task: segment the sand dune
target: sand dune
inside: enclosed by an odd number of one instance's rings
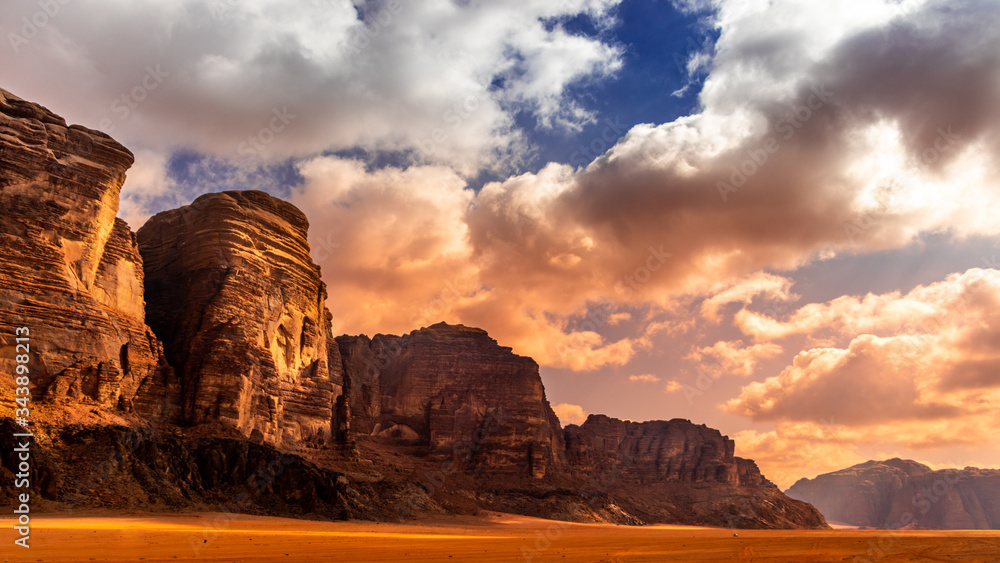
[[[39,515],[32,520],[31,549],[4,546],[5,563],[19,561],[69,562],[74,561],[123,562],[231,561],[238,562],[312,561],[420,562],[433,561],[591,561],[595,562],[670,561],[840,562],[845,561],[951,561],[1000,562],[1000,532],[964,531],[953,532],[925,531],[891,532],[867,530],[793,531],[738,531],[682,526],[629,527],[600,524],[571,524],[496,513],[483,518],[450,518],[424,521],[419,524],[386,524],[367,522],[322,522],[223,514],[193,514],[116,517]],[[12,519],[2,519],[0,525],[9,530],[14,525]]]

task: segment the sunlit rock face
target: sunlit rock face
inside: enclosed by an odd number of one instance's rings
[[[970,529],[1000,529],[1000,470],[974,468],[935,470],[914,461],[895,458],[883,461],[870,461],[811,479],[801,479],[786,491],[790,497],[810,502],[829,520],[859,526],[883,528]]]
[[[292,205],[258,191],[206,193],[187,206],[155,215],[140,229],[137,236],[147,281],[147,320],[164,342],[167,356],[182,380],[182,423],[193,424],[218,421],[234,426],[248,437],[257,430],[270,443],[320,442],[330,439],[334,399],[341,391],[340,364],[329,365],[327,349],[330,315],[325,306],[327,294],[318,266],[310,259],[307,238],[308,223],[304,215]]]
[[[561,428],[546,398],[536,363],[531,359],[513,354],[510,348],[500,346],[482,329],[440,323],[402,336],[338,337],[341,352],[356,431],[381,437],[412,441],[429,446],[431,451],[468,459],[469,468],[539,478],[565,463]]]
[[[0,89],[0,317],[0,335],[5,350],[14,351],[15,329],[28,328],[31,381],[35,400],[67,398],[169,418],[175,406],[168,397],[178,386],[163,356],[161,345],[144,322],[143,267],[134,236],[125,222],[116,218],[121,186],[134,159],[132,153],[105,134],[79,126],[67,126],[66,121],[45,108]],[[15,356],[5,354],[0,360],[0,369],[9,374],[14,372]]]
[[[582,426],[570,425],[565,429],[567,456],[571,465],[599,471],[615,467],[617,475],[624,480],[648,483],[667,481],[721,483],[738,486],[757,486],[765,481],[754,462],[734,456],[735,443],[717,430],[682,419],[641,422],[624,421],[603,415],[590,415]]]

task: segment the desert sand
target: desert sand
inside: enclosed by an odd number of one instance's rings
[[[215,513],[202,514],[121,516],[39,515],[32,520],[31,549],[13,546],[12,519],[0,520],[8,536],[3,550],[5,563],[25,561],[66,562],[72,561],[127,562],[227,561],[231,562],[320,561],[396,562],[453,561],[501,562],[512,561],[624,562],[639,561],[752,561],[756,562],[931,561],[1000,562],[1000,531],[916,531],[894,532],[867,530],[791,531],[753,531],[674,526],[631,527],[600,524],[573,524],[494,513],[481,518],[450,517],[413,524],[391,524],[367,522],[324,522]]]

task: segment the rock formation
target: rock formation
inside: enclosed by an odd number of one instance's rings
[[[325,306],[327,294],[318,266],[310,259],[307,238],[308,221],[297,208],[260,191],[203,194],[188,206],[154,215],[137,233],[147,282],[147,320],[163,341],[167,357],[182,381],[182,423],[222,422],[239,429],[246,437],[256,433],[272,443],[328,440],[335,400],[341,391],[340,365],[328,366],[327,341],[331,317]]]
[[[116,425],[86,425],[72,424],[46,431],[46,441],[32,445],[31,487],[32,509],[38,511],[64,511],[85,508],[120,510],[244,513],[318,517],[387,520],[397,517],[393,506],[404,493],[414,494],[415,485],[356,481],[343,474],[311,463],[300,456],[282,453],[270,446],[228,436],[189,435]],[[13,489],[16,440],[11,436],[19,428],[9,419],[0,418],[0,504],[10,503],[22,489]]]
[[[913,461],[896,458],[884,461],[870,461],[811,479],[801,479],[785,492],[790,496],[811,503],[829,520],[858,526],[882,528],[969,529],[1000,529],[1000,470],[972,468],[937,470]]]
[[[426,444],[432,452],[466,458],[470,467],[493,472],[544,477],[551,466],[563,463],[563,440],[559,424],[545,396],[537,365],[533,360],[513,354],[510,348],[500,346],[482,329],[440,323],[400,337],[380,335],[371,340],[365,337],[341,337],[337,339],[344,367],[344,377],[354,432]]]
[[[570,425],[565,429],[567,456],[572,465],[602,471],[617,466],[621,479],[641,483],[651,483],[667,481],[692,482],[716,482],[739,486],[757,486],[766,482],[753,461],[734,457],[735,443],[716,430],[681,419],[666,421],[633,422],[620,420],[602,415],[590,415],[582,426]]]
[[[135,408],[153,416],[169,416],[172,405],[166,397],[177,383],[164,359],[160,343],[144,322],[143,269],[135,239],[125,222],[116,218],[121,187],[134,155],[105,134],[78,126],[71,126],[50,111],[0,90],[0,242],[0,338],[12,351],[17,327],[30,329],[30,369],[34,398],[86,400],[108,407]],[[0,360],[0,372],[14,373],[14,357],[6,354]]]
[[[570,425],[564,430],[569,474],[586,480],[587,485],[581,490],[589,501],[583,508],[603,507],[600,512],[619,511],[637,522],[672,522],[741,528],[827,527],[822,516],[806,503],[788,498],[763,476],[753,461],[734,456],[734,442],[716,430],[681,419],[641,422],[624,421],[602,415],[590,415],[582,426]]]

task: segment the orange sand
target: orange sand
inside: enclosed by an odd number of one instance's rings
[[[896,532],[861,530],[797,531],[736,531],[720,529],[673,526],[630,527],[601,524],[571,524],[496,513],[485,518],[450,518],[413,524],[377,524],[369,522],[322,522],[225,514],[153,515],[134,517],[82,517],[39,514],[32,519],[31,549],[14,546],[13,519],[0,519],[6,538],[1,552],[5,563],[18,561],[72,562],[133,562],[222,561],[231,562],[329,561],[402,562],[449,561],[503,562],[512,561],[618,562],[645,561],[686,561],[823,562],[866,561],[874,554],[878,561],[968,561],[1000,563],[1000,531],[918,531]],[[881,545],[882,552],[868,551]]]

